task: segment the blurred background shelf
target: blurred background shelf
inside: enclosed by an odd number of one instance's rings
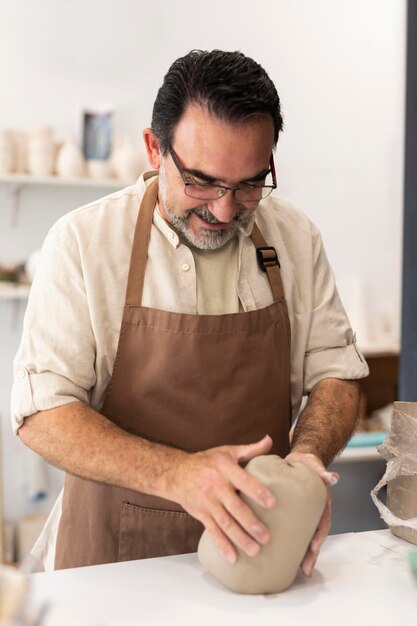
[[[16,283],[8,282],[0,282],[0,299],[13,299],[24,300],[28,298],[30,290],[30,286]]]
[[[387,432],[357,432],[352,437],[343,451],[334,461],[336,463],[345,462],[381,460],[382,458],[377,450],[378,446],[382,444],[387,436]]]
[[[98,179],[85,177],[75,178],[68,178],[53,176],[38,177],[30,174],[14,173],[9,174],[4,174],[0,175],[0,183],[20,186],[33,185],[43,185],[75,187],[87,187],[109,189],[117,190],[121,189],[134,183],[134,181],[124,181],[117,179]]]
[[[367,461],[382,460],[381,456],[377,450],[377,446],[367,446],[369,447],[353,448],[346,447],[340,455],[335,458],[334,463],[353,462],[362,462]]]
[[[399,354],[400,350],[400,344],[399,340],[397,341],[382,341],[370,342],[363,344],[359,346],[366,359],[371,358],[385,356],[394,356]]]

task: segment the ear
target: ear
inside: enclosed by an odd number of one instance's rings
[[[151,128],[146,128],[143,132],[143,137],[148,158],[149,162],[153,169],[159,169],[160,167],[162,155],[161,154],[158,141],[153,132]]]

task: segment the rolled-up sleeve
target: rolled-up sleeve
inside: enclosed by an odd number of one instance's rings
[[[352,379],[359,379],[368,375],[369,371],[365,360],[356,344],[356,340],[345,311],[338,294],[333,273],[328,262],[320,234],[312,224],[313,257],[314,261],[312,271],[313,306],[311,315],[304,361],[304,393],[309,393],[318,382],[325,378]]]
[[[77,401],[88,403],[88,391],[95,384],[96,378],[94,365],[96,352],[94,336],[91,325],[81,263],[76,241],[65,235],[62,229],[54,228],[49,232],[42,249],[40,263],[33,282],[25,315],[21,342],[14,361],[14,378],[11,401],[11,412],[13,428],[16,433],[26,417],[36,412],[53,408]]]

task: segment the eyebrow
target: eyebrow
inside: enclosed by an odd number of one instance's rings
[[[191,168],[183,168],[183,171],[203,180],[209,183],[216,183],[219,179],[209,175],[205,173],[200,170]],[[238,181],[237,184],[251,182],[256,182],[263,179],[272,171],[269,167],[268,169],[264,170],[257,174],[252,177]]]

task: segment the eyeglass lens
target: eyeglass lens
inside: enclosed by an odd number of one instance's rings
[[[227,189],[220,186],[201,184],[186,184],[186,195],[197,199],[208,200],[215,200],[226,194]],[[272,187],[267,186],[265,187],[258,187],[236,188],[234,191],[234,196],[237,201],[248,202],[258,202],[269,195],[272,191]]]

